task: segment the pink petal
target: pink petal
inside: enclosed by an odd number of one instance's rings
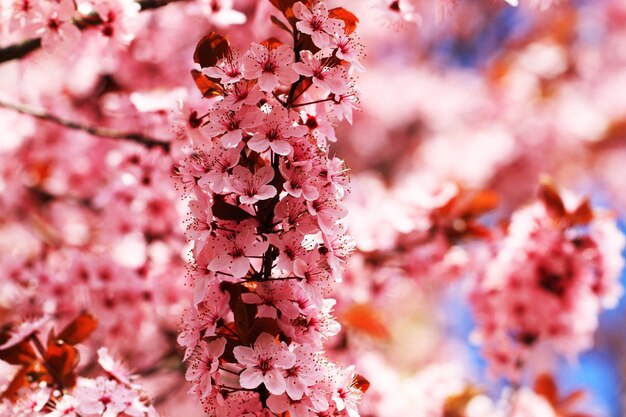
[[[282,140],[275,140],[270,143],[271,150],[272,149],[276,154],[283,155],[287,155],[291,153],[292,148],[290,144],[286,141]]]
[[[278,369],[274,369],[269,371],[268,371],[263,379],[266,387],[271,394],[279,395],[285,392],[286,388],[286,384],[284,378]]]
[[[239,363],[248,367],[255,366],[256,364],[256,358],[253,349],[249,347],[243,346],[236,346],[233,350],[233,354]]]
[[[256,195],[260,201],[261,200],[268,199],[274,197],[277,193],[276,189],[272,186],[268,185],[265,185],[261,187],[260,188]]]
[[[260,133],[256,133],[247,143],[247,146],[254,151],[260,153],[266,151],[269,145],[269,142],[264,135]]]
[[[258,370],[253,368],[247,368],[241,373],[240,378],[240,385],[244,388],[253,389],[259,386],[264,380],[262,373]]]

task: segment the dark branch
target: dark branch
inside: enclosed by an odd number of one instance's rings
[[[156,147],[160,147],[169,152],[170,144],[166,142],[144,136],[138,133],[121,132],[115,129],[104,127],[96,127],[84,125],[79,123],[62,119],[54,115],[49,114],[43,111],[32,109],[22,105],[8,103],[0,100],[0,107],[12,110],[22,114],[26,114],[39,119],[52,122],[64,127],[71,129],[82,131],[95,136],[119,140],[124,140],[138,143],[149,148]]]
[[[32,38],[4,48],[0,48],[0,64],[9,61],[22,58],[41,47],[41,38]],[[142,11],[159,8],[178,1],[185,1],[183,0],[140,0],[138,2]],[[102,23],[100,19],[96,14],[91,16],[86,16],[75,20],[75,25],[81,29],[81,30],[91,26],[96,26]]]

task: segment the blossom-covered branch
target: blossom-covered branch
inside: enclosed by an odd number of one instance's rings
[[[351,118],[357,95],[351,76],[355,69],[362,69],[359,63],[360,46],[352,33],[358,20],[344,8],[328,9],[325,2],[276,2],[291,27],[292,46],[273,39],[254,44],[242,55],[231,49],[226,40],[213,32],[200,41],[194,58],[202,70],[192,72],[203,94],[216,96],[207,115],[200,117],[190,131],[194,148],[179,170],[185,191],[191,194],[189,236],[193,241],[195,264],[190,275],[195,294],[193,308],[189,310],[179,340],[186,350],[185,357],[188,363],[187,379],[210,415],[290,415],[295,417],[317,415],[359,415],[356,407],[366,383],[349,368],[345,369],[329,361],[323,353],[323,342],[338,332],[339,326],[331,314],[334,300],[325,298],[333,282],[340,282],[345,258],[353,248],[341,220],[347,213],[340,202],[347,189],[346,170],[341,160],[329,157],[328,141],[335,141],[333,121]]]
[[[149,148],[159,147],[168,152],[170,144],[167,142],[147,137],[141,134],[122,132],[112,128],[89,126],[75,122],[63,119],[57,116],[19,104],[11,103],[0,100],[0,107],[12,110],[22,114],[30,115],[41,120],[48,121],[70,129],[82,131],[94,136],[119,140],[124,140],[141,144]]]
[[[112,37],[114,29],[124,18],[124,13],[132,15],[135,11],[143,11],[159,8],[172,3],[187,0],[114,0],[105,1],[90,14],[85,15],[81,14],[76,15],[76,6],[73,1],[65,0],[54,2],[33,3],[27,0],[15,0],[13,5],[14,13],[7,23],[10,28],[33,34],[43,34],[43,36],[34,37],[0,49],[0,64],[9,61],[22,58],[46,45],[50,48],[50,43],[63,42],[77,37],[78,30],[96,26],[105,26],[104,31],[106,36]]]

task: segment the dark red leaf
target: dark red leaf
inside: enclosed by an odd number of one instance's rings
[[[553,407],[557,406],[559,397],[558,389],[552,375],[545,373],[538,376],[535,381],[534,387],[534,391],[538,394],[545,398]]]
[[[46,362],[51,369],[49,371],[52,375],[54,381],[58,380],[65,388],[69,388],[75,385],[77,377],[75,371],[79,361],[79,354],[77,349],[71,345],[59,341],[49,345],[46,354]]]
[[[358,18],[354,14],[347,10],[342,7],[338,7],[330,10],[329,13],[329,17],[342,20],[345,23],[344,28],[345,33],[348,35],[354,32],[359,22]]]
[[[462,215],[463,218],[472,218],[477,217],[493,210],[499,205],[500,199],[497,192],[489,190],[478,190],[480,191],[470,192],[468,195]]]
[[[16,345],[2,351],[0,351],[0,359],[10,364],[15,365],[28,365],[34,362],[37,358],[35,353],[32,347],[28,341],[23,341]]]
[[[200,40],[197,45],[193,56],[194,62],[199,64],[203,68],[214,66],[218,61],[229,53],[230,47],[228,41],[223,37],[215,32],[211,32]]]
[[[97,321],[94,316],[87,312],[83,312],[63,329],[57,339],[69,345],[75,345],[85,340],[94,332],[97,327]]]
[[[222,86],[215,80],[205,75],[197,70],[191,70],[191,74],[194,81],[196,85],[204,97],[208,97],[224,95],[224,90]]]
[[[277,39],[272,37],[261,42],[259,43],[262,45],[268,48],[269,49],[275,49],[284,44]]]
[[[589,199],[585,198],[573,212],[569,216],[570,222],[574,225],[586,225],[590,223],[593,219],[594,215]]]
[[[23,367],[16,373],[8,387],[5,390],[0,397],[2,399],[7,399],[14,402],[17,398],[17,395],[20,390],[25,387],[28,387],[30,383],[27,377],[27,368]]]
[[[356,374],[353,380],[351,385],[355,388],[359,390],[363,393],[364,393],[368,390],[370,386],[370,382],[364,377],[362,375]]]
[[[389,338],[389,330],[377,311],[369,304],[359,303],[351,306],[341,315],[342,322],[347,327],[366,334],[376,339],[385,340]]]
[[[554,184],[548,179],[542,179],[538,191],[538,199],[544,204],[549,215],[555,219],[563,219],[566,215],[566,211],[565,206]]]

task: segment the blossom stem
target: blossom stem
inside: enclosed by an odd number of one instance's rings
[[[315,104],[323,102],[331,101],[333,99],[329,98],[325,98],[327,99],[321,99],[309,102],[304,103],[300,103],[292,105],[292,108],[304,106],[308,105]]]
[[[166,142],[144,136],[140,134],[136,133],[121,132],[115,129],[104,127],[96,127],[84,125],[79,123],[63,119],[57,116],[19,104],[9,103],[0,99],[0,107],[8,109],[16,112],[34,117],[38,119],[51,122],[70,129],[82,131],[94,136],[112,139],[131,141],[145,146],[149,148],[156,147],[160,147],[169,152],[170,144]]]

